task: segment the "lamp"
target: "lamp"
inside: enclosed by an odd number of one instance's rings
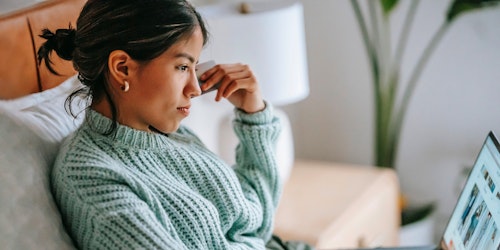
[[[209,42],[201,54],[200,61],[214,60],[218,63],[229,63],[240,62],[249,65],[257,78],[264,98],[275,106],[275,110],[282,123],[282,133],[278,139],[277,154],[281,177],[287,178],[294,159],[293,138],[289,121],[285,113],[277,108],[306,98],[309,92],[306,53],[302,5],[299,1],[281,0],[278,1],[254,2],[240,4],[234,3],[226,3],[202,6],[197,9],[205,20],[210,34]],[[226,116],[220,124],[219,135],[219,155],[230,164],[234,163],[234,151],[237,141],[231,126],[232,117]]]

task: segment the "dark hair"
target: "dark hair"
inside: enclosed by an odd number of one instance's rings
[[[108,58],[110,53],[115,50],[122,50],[126,52],[135,60],[145,62],[149,61],[159,56],[180,40],[189,36],[199,26],[202,32],[204,46],[208,39],[208,34],[203,20],[200,15],[187,0],[89,0],[83,8],[78,18],[76,30],[70,26],[66,29],[59,29],[54,33],[47,29],[43,30],[40,36],[48,40],[38,49],[38,63],[44,62],[48,69],[55,74],[59,74],[53,69],[50,57],[53,50],[60,58],[73,61],[73,66],[78,72],[78,78],[86,87],[72,93],[66,101],[66,109],[73,115],[71,108],[71,103],[75,96],[82,94],[95,100],[107,98],[111,106],[113,125],[106,134],[110,134],[115,130],[117,113],[116,107],[112,101],[106,79],[108,72]]]

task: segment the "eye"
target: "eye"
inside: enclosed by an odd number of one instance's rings
[[[181,71],[186,71],[190,68],[188,66],[184,65],[180,66],[178,66],[177,69]]]

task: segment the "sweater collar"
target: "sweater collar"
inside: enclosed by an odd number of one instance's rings
[[[137,148],[143,149],[166,148],[172,141],[170,137],[175,138],[181,136],[174,133],[167,135],[158,133],[139,130],[117,123],[117,127],[115,132],[109,135],[104,135],[114,122],[114,121],[91,109],[86,113],[85,128],[97,133],[111,141],[115,144],[121,144]]]

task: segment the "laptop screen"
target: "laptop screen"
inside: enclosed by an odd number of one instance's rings
[[[457,204],[445,230],[442,244],[445,244],[446,249],[499,249],[500,245],[500,234],[499,230],[500,220],[500,146],[493,132],[490,132],[487,137],[480,151],[469,176],[458,200]]]

